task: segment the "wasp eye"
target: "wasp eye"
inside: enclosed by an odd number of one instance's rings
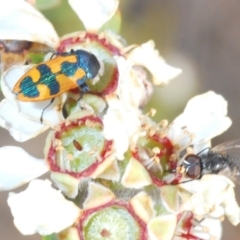
[[[188,155],[187,155],[184,162],[184,166],[186,170],[186,176],[190,178],[194,179],[198,178],[201,174],[202,169],[201,166],[201,158],[199,156],[192,154]]]

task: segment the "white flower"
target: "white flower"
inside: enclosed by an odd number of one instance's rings
[[[109,58],[105,59],[100,49],[96,48],[92,53],[98,53],[105,69],[106,64],[110,60],[114,67],[114,90],[110,93],[101,92],[104,105],[103,111],[96,111],[104,125],[103,132],[105,138],[114,142],[107,150],[111,154],[105,162],[87,176],[87,181],[83,182],[90,188],[89,194],[83,203],[84,208],[90,209],[118,198],[105,186],[100,188],[97,183],[90,183],[89,179],[105,178],[109,181],[116,181],[124,187],[144,186],[154,183],[150,172],[138,159],[130,158],[128,165],[121,169],[121,180],[119,167],[116,159],[123,160],[126,152],[133,149],[141,136],[158,134],[168,138],[179,151],[183,150],[192,144],[196,153],[206,146],[210,146],[210,140],[224,131],[231,125],[231,121],[227,116],[227,103],[222,96],[209,92],[195,97],[189,101],[183,113],[175,119],[169,127],[158,125],[152,121],[149,115],[143,115],[140,108],[147,102],[153,90],[152,85],[148,80],[145,67],[152,75],[154,85],[165,85],[173,78],[180,74],[182,70],[170,67],[155,49],[153,40],[145,43],[138,47],[126,47],[122,41],[115,35],[104,32],[99,34],[87,33],[92,37],[86,38],[86,46],[95,36],[99,41],[97,45],[102,41],[115,50],[109,51]],[[132,208],[140,213],[141,218],[147,223],[147,228],[150,239],[171,239],[176,232],[177,216],[180,207],[180,211],[192,211],[197,216],[209,216],[217,218],[217,223],[219,228],[219,220],[225,212],[230,221],[237,225],[240,221],[239,207],[235,199],[232,182],[224,177],[205,175],[201,180],[170,187],[174,190],[169,192],[169,186],[165,187],[165,192],[161,189],[161,201],[164,202],[163,193],[171,200],[168,207],[157,202],[156,207],[172,214],[155,216],[154,201],[144,191],[141,198],[134,196],[132,202]],[[46,235],[59,232],[73,225],[80,215],[82,210],[64,198],[60,191],[53,189],[49,181],[33,180],[27,190],[18,194],[10,193],[8,202],[14,217],[14,223],[21,233],[26,234],[38,233],[42,235]],[[38,135],[50,127],[54,127],[64,119],[61,111],[66,95],[64,94],[54,100],[53,104],[43,112],[43,124],[39,122],[43,109],[49,104],[51,100],[39,102],[25,102],[17,101],[15,96],[12,92],[15,84],[30,66],[12,67],[3,74],[1,84],[2,91],[6,98],[0,104],[0,126],[6,128],[16,141],[25,141]],[[13,17],[6,28],[0,24],[0,29],[5,30],[0,35],[0,39],[12,39],[3,35],[9,36],[13,35],[13,39],[25,40],[43,43],[55,49],[60,41],[51,26],[44,19],[40,29],[30,28],[45,18],[25,2],[21,0],[11,9],[15,1],[10,0],[0,12],[4,16]],[[42,159],[33,158],[20,148],[12,147],[2,147],[0,151],[0,190],[8,190],[19,186],[41,175],[50,169]],[[70,4],[74,9],[88,31],[97,31],[116,13],[119,4],[119,0],[69,0]],[[63,190],[68,197],[76,197],[79,192],[80,177],[69,175],[69,171],[61,172],[61,165],[60,170],[52,168],[51,178],[57,182],[56,187]],[[78,49],[78,42],[86,32],[80,32],[67,43],[62,41],[62,52],[72,48],[71,42]],[[27,31],[21,30],[21,23],[15,19],[20,18],[19,11],[23,14],[26,9],[27,15],[23,22],[27,27]],[[71,141],[73,146],[72,151],[83,151],[80,143],[75,143],[74,135]],[[62,142],[54,141],[55,151],[61,151]],[[66,165],[70,166],[74,154],[68,154],[66,158]],[[101,104],[90,103],[92,112]],[[94,45],[89,45],[89,52],[95,44],[93,40]],[[41,33],[46,26],[46,34]],[[104,77],[105,70],[99,76]],[[31,13],[34,19],[31,23]],[[211,236],[221,237],[211,233]],[[105,105],[109,106],[105,112]],[[20,33],[16,38],[15,33]],[[85,105],[88,110],[87,101]],[[117,83],[117,88],[114,92]]]
[[[185,228],[189,225],[187,221],[186,226],[186,227],[181,225],[177,228],[176,232],[176,236],[174,236],[174,240],[183,240],[183,238],[181,235],[183,233],[187,234],[191,234],[192,237],[193,235],[193,239],[210,240],[220,240],[222,235],[222,227],[221,222],[219,219],[209,218],[207,217],[198,222],[197,219],[194,219],[193,225],[196,225],[191,228],[190,232],[188,232]],[[185,239],[192,239],[189,235],[188,238],[184,238]]]
[[[17,147],[9,146],[4,147],[0,148],[0,191],[6,190],[10,190],[17,187],[22,185],[31,180],[36,178],[50,170],[46,163],[43,159],[38,159],[31,156],[21,148]]]
[[[195,227],[192,232],[193,235],[200,238],[200,239],[209,240],[209,239],[220,240],[222,236],[222,224],[220,220],[219,219],[209,218],[204,218],[200,223],[200,224]]]
[[[50,102],[50,100],[43,101],[37,102],[26,102],[18,101],[15,96],[12,92],[12,90],[17,81],[31,66],[16,66],[7,70],[3,75],[1,81],[1,87],[2,91],[6,98],[0,102],[0,126],[7,129],[14,138],[16,140],[22,142],[32,138],[38,135],[47,129],[51,126],[52,127],[63,120],[62,112],[57,110],[57,106],[62,105],[66,96],[62,95],[58,98],[56,98],[52,104],[43,112],[44,107],[46,107]],[[43,125],[40,121],[41,116],[43,113]]]
[[[32,42],[36,42],[44,44],[52,48],[56,48],[59,43],[59,39],[55,30],[50,22],[38,11],[30,4],[23,0],[16,1],[14,0],[10,0],[6,1],[2,0],[0,2],[1,6],[0,11],[0,39],[4,39],[9,40],[9,39],[18,40],[24,40]],[[21,21],[18,20],[21,19]]]
[[[101,28],[101,26],[111,18],[117,10],[119,2],[118,0],[69,0],[69,3],[73,9],[82,21],[87,31],[95,31]]]
[[[65,229],[70,226],[75,222],[78,217],[80,213],[80,209],[76,205],[70,201],[66,200],[63,196],[60,191],[56,190],[51,187],[51,183],[47,180],[33,180],[29,185],[29,187],[24,191],[18,194],[14,193],[9,193],[8,204],[14,217],[14,224],[22,234],[27,235],[38,233],[42,235],[47,235],[59,232]]]
[[[61,118],[60,113],[56,111],[55,107],[61,103],[61,100],[57,99],[53,104],[53,105],[46,110],[44,116],[44,124],[40,124],[40,118],[42,113],[42,109],[49,104],[50,100],[37,103],[29,102],[29,103],[17,101],[15,96],[12,91],[14,85],[27,69],[33,66],[23,66],[21,67],[14,67],[3,75],[1,81],[1,89],[6,98],[0,102],[0,126],[8,130],[15,140],[22,142],[34,137],[41,133],[51,126],[55,125]],[[24,0],[14,1],[15,0],[5,1],[1,0],[0,17],[0,39],[7,40],[11,39],[14,40],[21,40],[40,43],[45,45],[55,50],[59,43],[59,38],[51,23],[38,11],[31,5]]]
[[[168,133],[167,134],[174,144],[180,145],[181,149],[186,147],[191,144],[200,144],[201,147],[196,145],[196,150],[202,149],[207,146],[211,146],[209,141],[214,137],[217,136],[227,130],[230,126],[232,122],[230,118],[226,116],[227,114],[227,102],[222,96],[217,94],[210,90],[209,92],[196,96],[189,101],[183,113],[178,116],[172,123],[169,127]]]
[[[169,240],[173,239],[175,229],[177,222],[177,216],[173,214],[167,214],[169,215],[165,215],[154,218],[149,222],[147,228],[148,228],[149,236],[151,240],[158,240],[160,239]]]
[[[116,151],[116,157],[119,159],[124,159],[124,153],[128,150],[131,140],[133,136],[139,129],[141,125],[140,118],[139,119],[140,112],[138,109],[130,108],[128,109],[122,102],[117,99],[110,96],[107,100],[108,104],[108,108],[107,112],[103,117],[104,128],[103,131],[104,137],[108,140],[114,140]]]
[[[180,188],[192,194],[189,199],[183,199],[183,203],[180,207],[181,211],[187,210],[191,211],[195,214],[201,216],[208,215],[220,218],[223,218],[224,211],[229,220],[233,225],[237,225],[240,221],[240,209],[236,201],[233,189],[234,185],[229,179],[223,176],[219,175],[204,175],[200,180],[192,181],[179,185]]]
[[[150,97],[153,91],[153,88],[151,83],[147,80],[146,73],[143,69],[138,69],[133,67],[133,62],[128,60],[123,57],[115,57],[116,62],[117,62],[119,73],[118,85],[116,93],[121,101],[126,107],[127,108],[138,108],[143,105],[145,104]]]
[[[149,70],[153,77],[152,82],[156,85],[165,85],[172,79],[179,75],[182,71],[181,69],[178,69],[166,64],[165,60],[160,56],[158,50],[155,49],[155,45],[153,41],[151,40],[134,49],[128,54],[128,59],[134,62],[134,65],[138,65],[143,66]]]

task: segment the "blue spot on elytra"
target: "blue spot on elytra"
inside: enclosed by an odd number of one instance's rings
[[[68,77],[69,76],[74,76],[75,72],[77,71],[78,67],[76,63],[73,63],[65,61],[66,62],[62,62],[61,65],[61,73]]]
[[[50,95],[54,95],[58,93],[60,89],[60,86],[56,79],[56,74],[51,72],[51,69],[45,64],[41,64],[36,67],[36,68],[40,73],[40,77],[37,82],[36,80],[35,83],[32,78],[29,76],[25,77],[20,84],[21,93],[25,96],[31,98],[35,98],[41,95],[37,87],[40,84],[46,85],[49,89],[50,93]]]
[[[19,92],[23,93],[23,95],[28,97],[30,98],[34,98],[39,96],[39,92],[37,88],[35,83],[33,81],[31,77],[28,76],[26,77],[21,81],[20,86],[21,91]]]
[[[58,93],[60,90],[60,86],[57,80],[56,79],[56,74],[59,74],[57,73],[52,73],[51,69],[45,64],[41,64],[36,67],[39,71],[41,76],[38,82],[35,83],[38,84],[42,84],[46,85],[49,89],[50,91],[50,95],[54,95]]]

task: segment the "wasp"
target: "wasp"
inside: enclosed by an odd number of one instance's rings
[[[221,174],[229,178],[236,183],[240,185],[240,139],[235,140],[223,143],[213,148],[205,149],[208,151],[203,151],[197,155],[193,154],[188,154],[181,165],[184,169],[185,175],[191,180],[195,179],[199,179],[205,174]]]
[[[97,76],[100,68],[100,65],[95,55],[83,50],[72,50],[69,52],[59,53],[55,53],[56,57],[42,63],[36,65],[28,71],[18,80],[13,89],[13,91],[16,95],[16,99],[20,101],[29,102],[37,102],[45,100],[52,99],[49,105],[43,109],[43,111],[53,102],[54,98],[58,96],[63,93],[76,88],[80,88],[80,91],[84,93],[89,91],[89,88],[86,82],[87,80],[92,79]],[[41,119],[42,123],[42,112]]]

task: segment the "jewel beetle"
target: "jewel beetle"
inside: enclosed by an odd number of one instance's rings
[[[16,95],[16,99],[20,101],[29,102],[37,102],[46,100],[51,99],[51,103],[47,107],[51,104],[55,97],[56,97],[63,93],[76,88],[80,88],[80,92],[84,93],[89,91],[89,87],[86,83],[87,80],[96,77],[100,69],[100,65],[95,55],[83,50],[72,50],[69,52],[59,53],[55,53],[56,57],[42,63],[36,65],[28,71],[18,80],[13,89],[13,91]],[[46,109],[44,107],[43,111]]]

